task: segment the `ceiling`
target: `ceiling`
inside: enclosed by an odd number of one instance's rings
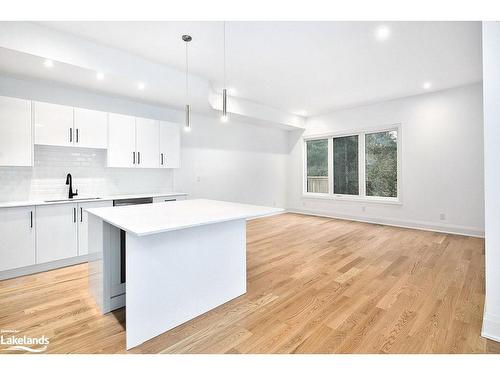
[[[293,113],[310,116],[341,108],[453,87],[482,80],[481,47],[481,22],[228,22],[226,26],[227,44],[227,81],[233,95]],[[190,46],[190,71],[209,80],[216,90],[223,86],[223,22],[96,22],[38,22],[47,27],[89,39],[97,43],[129,52],[146,59],[184,70],[185,48],[180,36],[185,33],[192,35],[193,40]],[[379,26],[385,26],[390,33],[382,42],[376,37]],[[428,81],[432,86],[426,90],[421,86]]]

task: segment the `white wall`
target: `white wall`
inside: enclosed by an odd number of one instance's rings
[[[246,124],[232,119],[223,125],[217,118],[209,118],[198,116],[192,116],[192,132],[183,134],[181,168],[176,174],[176,189],[188,193],[191,197],[208,198],[281,207],[286,207],[286,177],[288,150],[288,133],[284,130],[269,128],[265,126]]]
[[[302,197],[303,154],[301,132],[293,132],[290,136],[290,149],[288,193],[288,207],[293,210],[367,221],[477,235],[483,235],[484,227],[482,90],[481,83],[453,89],[344,110],[308,119],[304,135],[308,135],[371,128],[390,124],[401,123],[402,131],[402,177],[401,186],[402,204],[398,205],[318,199],[310,199]],[[446,220],[440,220],[440,213],[445,213]]]
[[[483,92],[484,98],[484,146],[485,168],[485,224],[486,244],[485,248],[486,262],[486,298],[483,323],[482,335],[500,342],[500,214],[500,77],[500,22],[483,22],[483,72],[484,88]]]

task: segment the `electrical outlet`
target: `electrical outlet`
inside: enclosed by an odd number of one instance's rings
[[[200,182],[201,181],[201,177],[199,176],[196,177],[196,182]]]
[[[362,206],[361,208],[362,212],[366,212],[366,206]]]
[[[446,220],[446,216],[445,213],[440,213],[440,220]]]

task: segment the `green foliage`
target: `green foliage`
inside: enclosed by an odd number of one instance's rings
[[[333,159],[334,187],[334,194],[340,194],[359,195],[358,166],[358,136],[356,135],[352,136],[333,138],[333,151],[334,155]]]
[[[365,140],[366,176],[366,196],[391,197],[397,197],[397,131],[389,131],[385,132],[367,134]]]
[[[307,176],[328,176],[328,140],[324,139],[325,140],[315,140],[307,141]]]

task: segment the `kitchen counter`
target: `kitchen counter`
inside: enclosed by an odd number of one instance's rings
[[[245,219],[278,213],[284,210],[280,208],[268,207],[220,201],[203,199],[189,200],[155,204],[152,208],[150,205],[138,205],[118,207],[111,207],[88,209],[88,212],[125,231],[138,236],[143,236],[204,225],[240,219]]]
[[[145,198],[149,197],[178,196],[186,196],[186,193],[170,192],[159,193],[145,193],[131,194],[113,195],[99,196],[98,195],[99,199],[95,199],[95,197],[88,197],[88,199],[85,197],[79,198],[81,197],[77,196],[73,199],[62,200],[55,202],[48,202],[48,200],[53,200],[59,198],[49,198],[46,200],[13,201],[8,201],[0,202],[0,208],[34,206],[49,205],[58,204],[73,203],[77,202],[80,203],[98,201],[106,201],[122,199]]]
[[[125,306],[127,319],[126,330],[126,348],[130,349],[160,334],[246,293],[246,219],[284,212],[281,208],[259,206],[204,199],[196,199],[143,205],[88,209],[89,227],[89,289],[103,314]]]

